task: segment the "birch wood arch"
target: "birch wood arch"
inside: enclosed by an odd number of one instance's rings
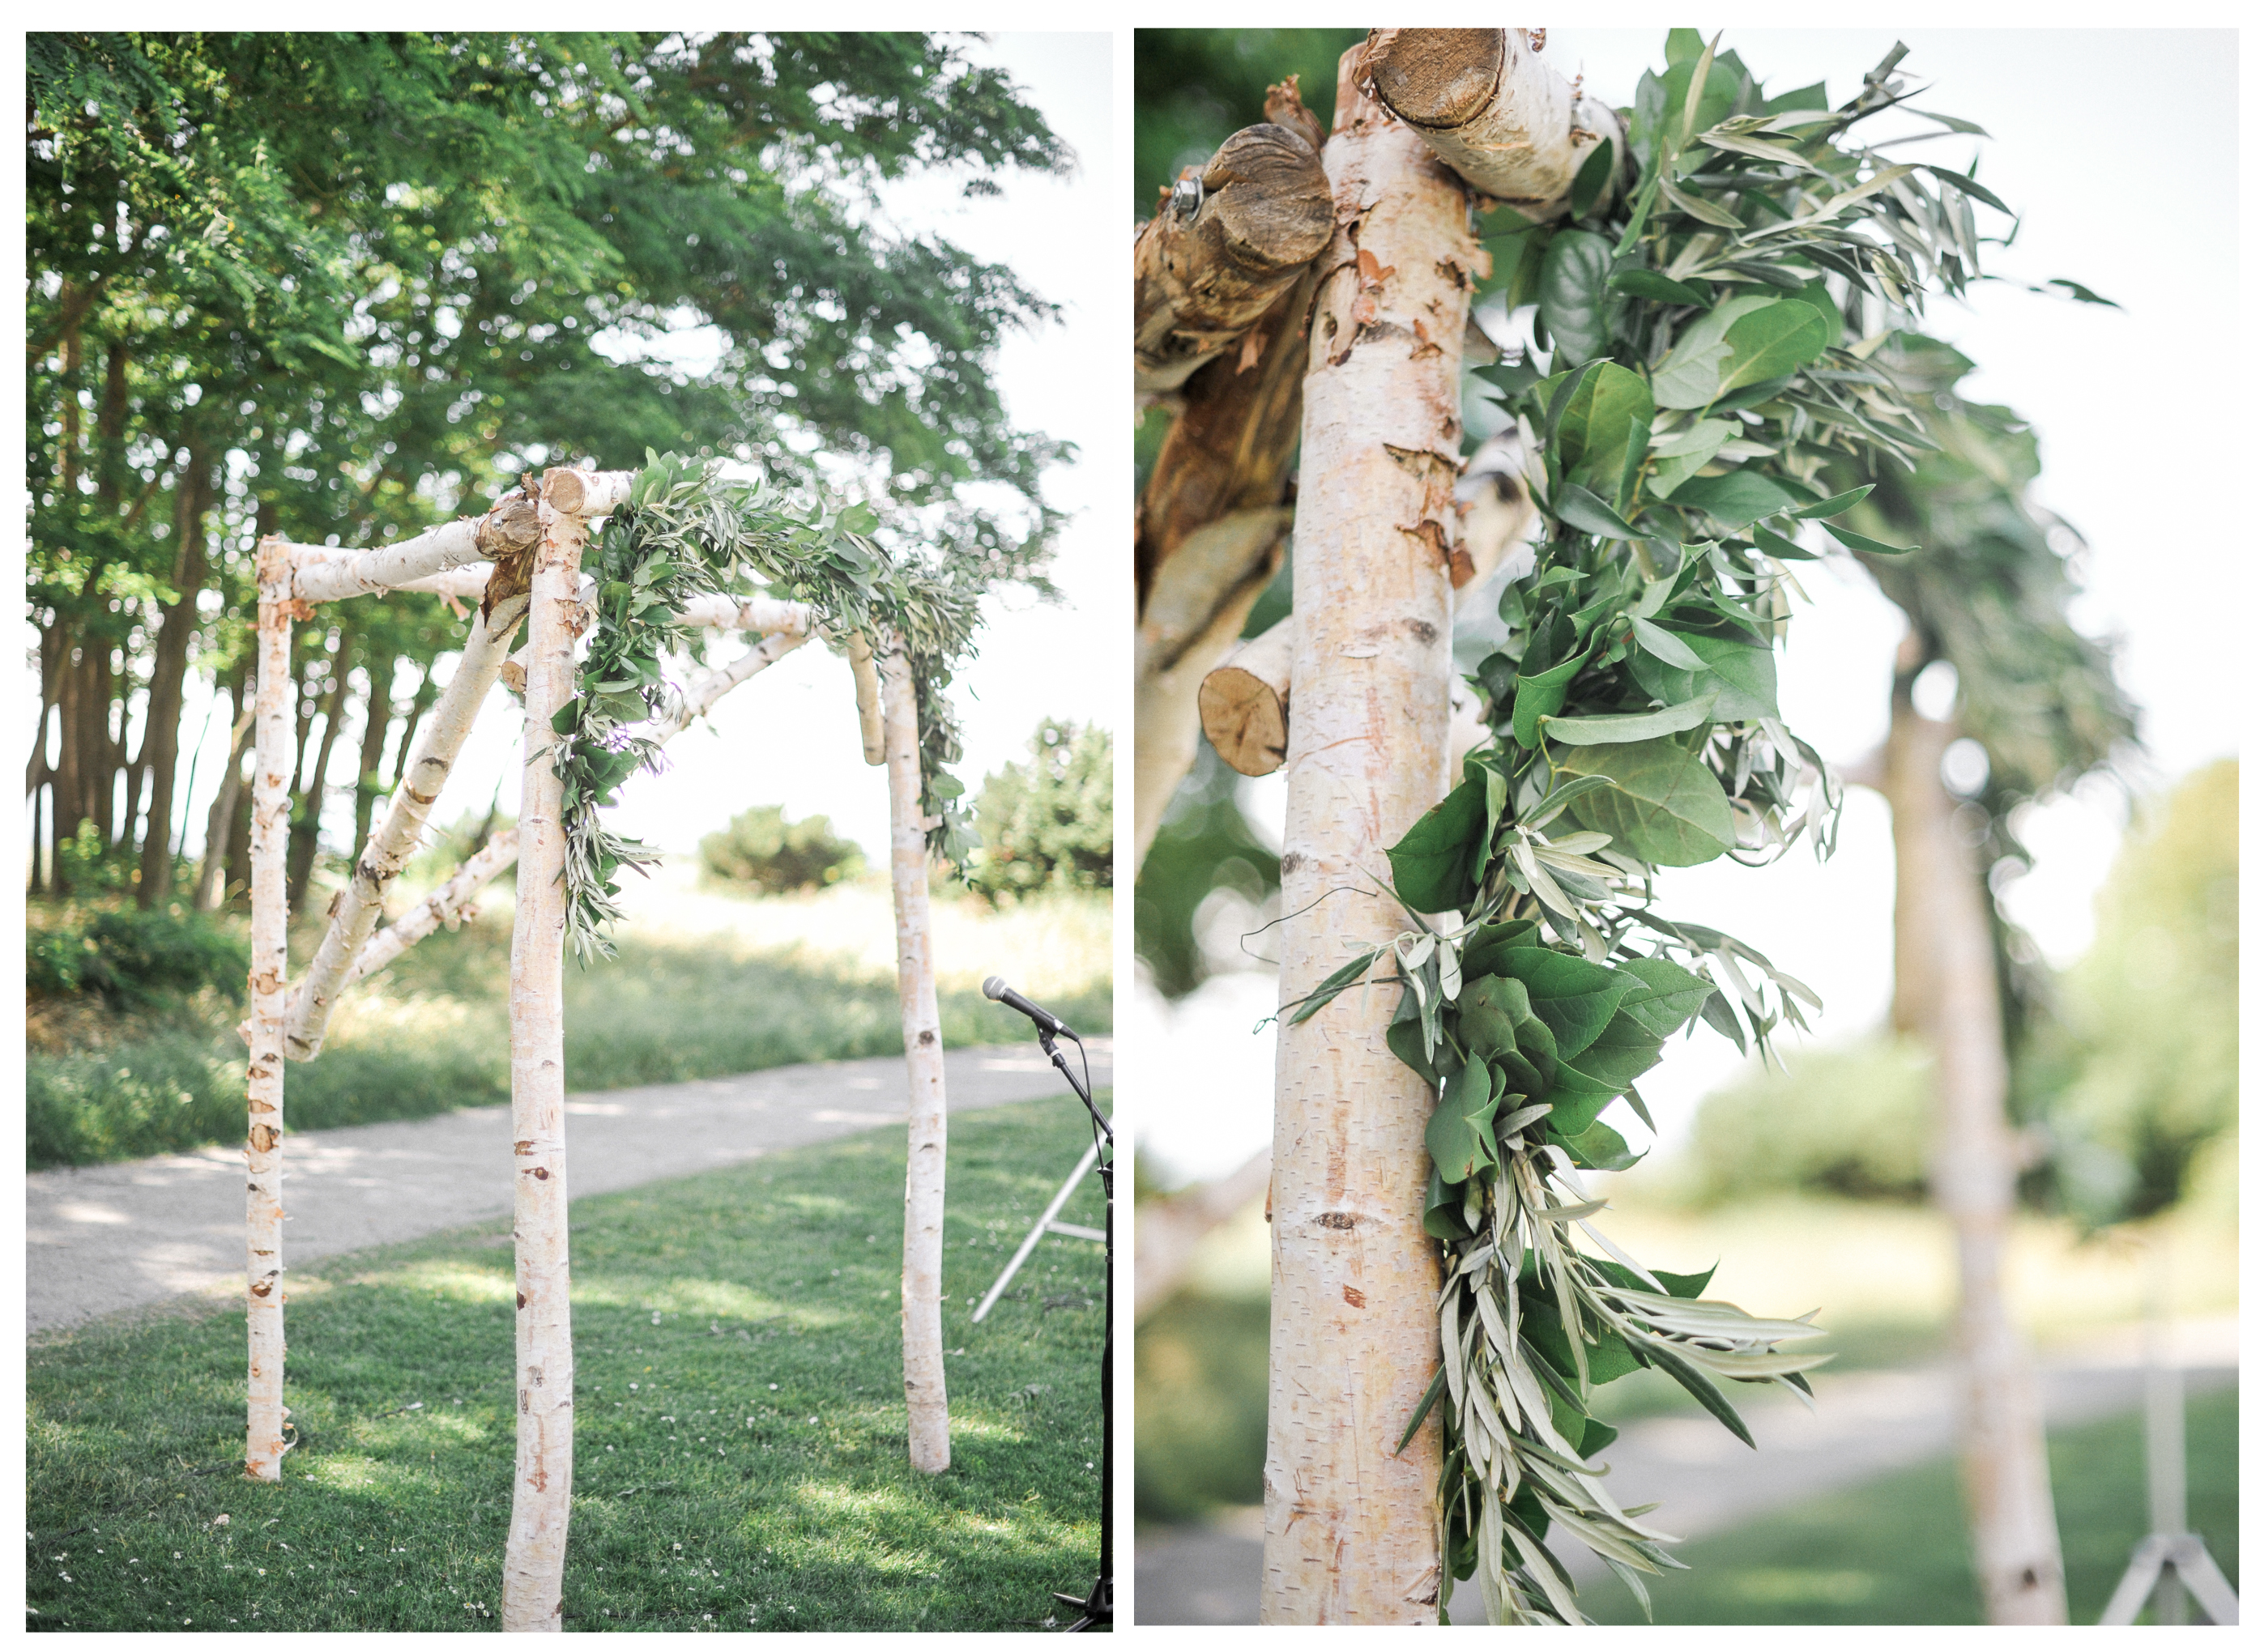
[[[515,1478],[504,1577],[504,1628],[559,1631],[572,1474],[573,1390],[561,984],[573,803],[556,755],[570,740],[558,723],[576,694],[576,644],[597,620],[601,598],[581,566],[594,528],[656,487],[711,507],[697,485],[714,473],[656,457],[646,473],[553,468],[480,516],[445,524],[403,543],[362,552],[267,538],[259,545],[250,1012],[241,1029],[247,1043],[247,1478],[278,1483],[285,1453],[282,1195],[285,1061],[318,1058],[339,997],[441,926],[460,922],[481,889],[515,861],[521,868],[511,951],[511,1034],[518,1399]],[[962,592],[929,593],[890,613],[863,578],[814,602],[735,593],[695,595],[658,616],[669,626],[739,632],[751,640],[745,653],[699,676],[631,731],[643,760],[746,681],[820,634],[849,661],[865,761],[888,769],[898,975],[910,1088],[904,1272],[905,1378],[912,1463],[926,1473],[947,1470],[950,1456],[940,1307],[946,1122],[942,1049],[928,926],[927,848],[940,821],[927,810],[934,731],[919,660],[940,657],[934,612],[969,630],[973,603]],[[289,701],[291,627],[318,604],[398,591],[477,601],[460,657],[301,976],[290,977],[284,855],[297,738]],[[426,898],[380,930],[385,897],[418,841],[470,730],[499,680],[523,694],[526,751],[518,829],[498,834]],[[837,517],[806,536],[828,545]]]

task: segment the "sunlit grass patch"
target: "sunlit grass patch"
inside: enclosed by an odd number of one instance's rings
[[[1016,1289],[976,1328],[969,1311],[1088,1139],[1077,1106],[1067,1098],[953,1118],[945,1321],[955,1461],[940,1478],[910,1470],[898,1359],[903,1139],[893,1130],[785,1153],[664,1186],[575,1201],[576,1478],[566,1609],[569,1627],[891,1629],[1032,1627],[1051,1610],[1050,1591],[1085,1588],[1096,1556],[1101,1273],[1096,1245],[1048,1240]],[[513,1441],[511,1257],[490,1222],[406,1246],[332,1259],[293,1273],[288,1400],[299,1438],[277,1488],[240,1478],[245,1349],[240,1312],[85,1330],[31,1351],[29,1364],[29,1595],[37,1627],[111,1629],[456,1630],[497,1627]],[[1095,1227],[1102,1213],[1091,1182],[1064,1216]]]

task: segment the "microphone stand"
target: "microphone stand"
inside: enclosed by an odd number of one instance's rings
[[[1055,1592],[1054,1599],[1078,1609],[1081,1614],[1065,1631],[1071,1633],[1112,1627],[1112,1130],[1096,1107],[1089,1087],[1067,1064],[1051,1030],[1039,1023],[1039,1043],[1089,1111],[1100,1152],[1097,1166],[1105,1199],[1105,1312],[1101,1372],[1102,1428],[1100,1538],[1098,1576],[1087,1597]]]

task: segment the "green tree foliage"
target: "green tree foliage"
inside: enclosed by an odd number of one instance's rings
[[[770,894],[822,888],[860,874],[865,865],[860,846],[833,833],[827,815],[813,815],[790,822],[781,806],[756,806],[734,816],[723,830],[702,837],[698,851],[703,870],[712,879],[726,885],[752,886]]]
[[[2061,983],[2057,1023],[2035,1038],[2029,1081],[2042,1094],[2035,1111],[2056,1142],[2050,1163],[2051,1191],[2063,1206],[2088,1223],[2138,1218],[2171,1207],[2189,1191],[2192,1171],[2208,1147],[2235,1131],[2238,1093],[2238,764],[2230,758],[2200,769],[2137,818],[2098,901],[2095,943]]]
[[[1031,738],[1027,763],[1010,763],[984,780],[974,808],[981,842],[966,877],[969,883],[994,900],[1055,891],[1111,889],[1113,856],[1112,743],[1108,730],[1046,718]]]
[[[93,817],[106,842],[131,841],[136,822],[110,803],[121,770],[138,789],[162,750],[124,748],[128,709],[187,663],[225,675],[240,659],[257,535],[361,545],[420,530],[539,465],[583,456],[631,466],[648,449],[707,449],[805,482],[820,451],[865,495],[883,541],[910,528],[1010,561],[1051,529],[1036,483],[1059,445],[1011,425],[990,371],[1004,335],[1052,313],[1007,270],[894,225],[880,198],[889,182],[938,170],[978,189],[1010,168],[1062,169],[1070,158],[1004,75],[970,64],[961,43],[912,33],[657,33],[43,34],[28,45],[27,294],[31,591],[57,762],[33,764],[61,839]],[[390,623],[358,614],[305,630],[303,694],[320,706],[325,659],[362,681],[379,638],[342,655],[346,627]],[[426,661],[453,636],[434,598],[392,598],[410,635],[387,644]],[[159,617],[190,597],[195,647],[161,655]],[[712,362],[692,373],[659,338],[692,327]]]

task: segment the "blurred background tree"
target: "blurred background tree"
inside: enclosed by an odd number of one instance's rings
[[[51,33],[29,36],[27,153],[29,599],[39,640],[40,716],[25,775],[35,840],[33,893],[68,883],[72,865],[54,854],[89,822],[146,907],[163,901],[182,837],[174,784],[187,673],[207,673],[240,704],[253,550],[260,535],[368,546],[478,506],[526,470],[587,455],[628,465],[648,447],[713,450],[801,480],[822,450],[893,529],[908,523],[1008,559],[1051,529],[1036,481],[1057,445],[1011,424],[989,371],[1002,337],[1052,312],[1006,269],[890,225],[876,193],[888,181],[941,168],[976,187],[1008,168],[1063,169],[1068,154],[1005,75],[969,63],[959,42],[914,33]],[[302,628],[293,647],[302,763],[294,784],[293,900],[303,907],[334,793],[352,791],[360,835],[390,746],[399,751],[454,632],[436,598],[396,595],[376,613]],[[359,747],[356,780],[335,783],[328,759]]]
[[[1108,730],[1046,718],[1030,739],[1028,763],[1012,763],[984,779],[974,811],[982,844],[966,873],[969,884],[994,901],[1054,891],[1110,889],[1112,886],[1112,741]]]
[[[790,822],[782,806],[755,807],[734,816],[724,830],[701,838],[698,855],[708,882],[775,894],[818,889],[859,875],[866,864],[860,846],[833,833],[828,818],[820,815]]]

